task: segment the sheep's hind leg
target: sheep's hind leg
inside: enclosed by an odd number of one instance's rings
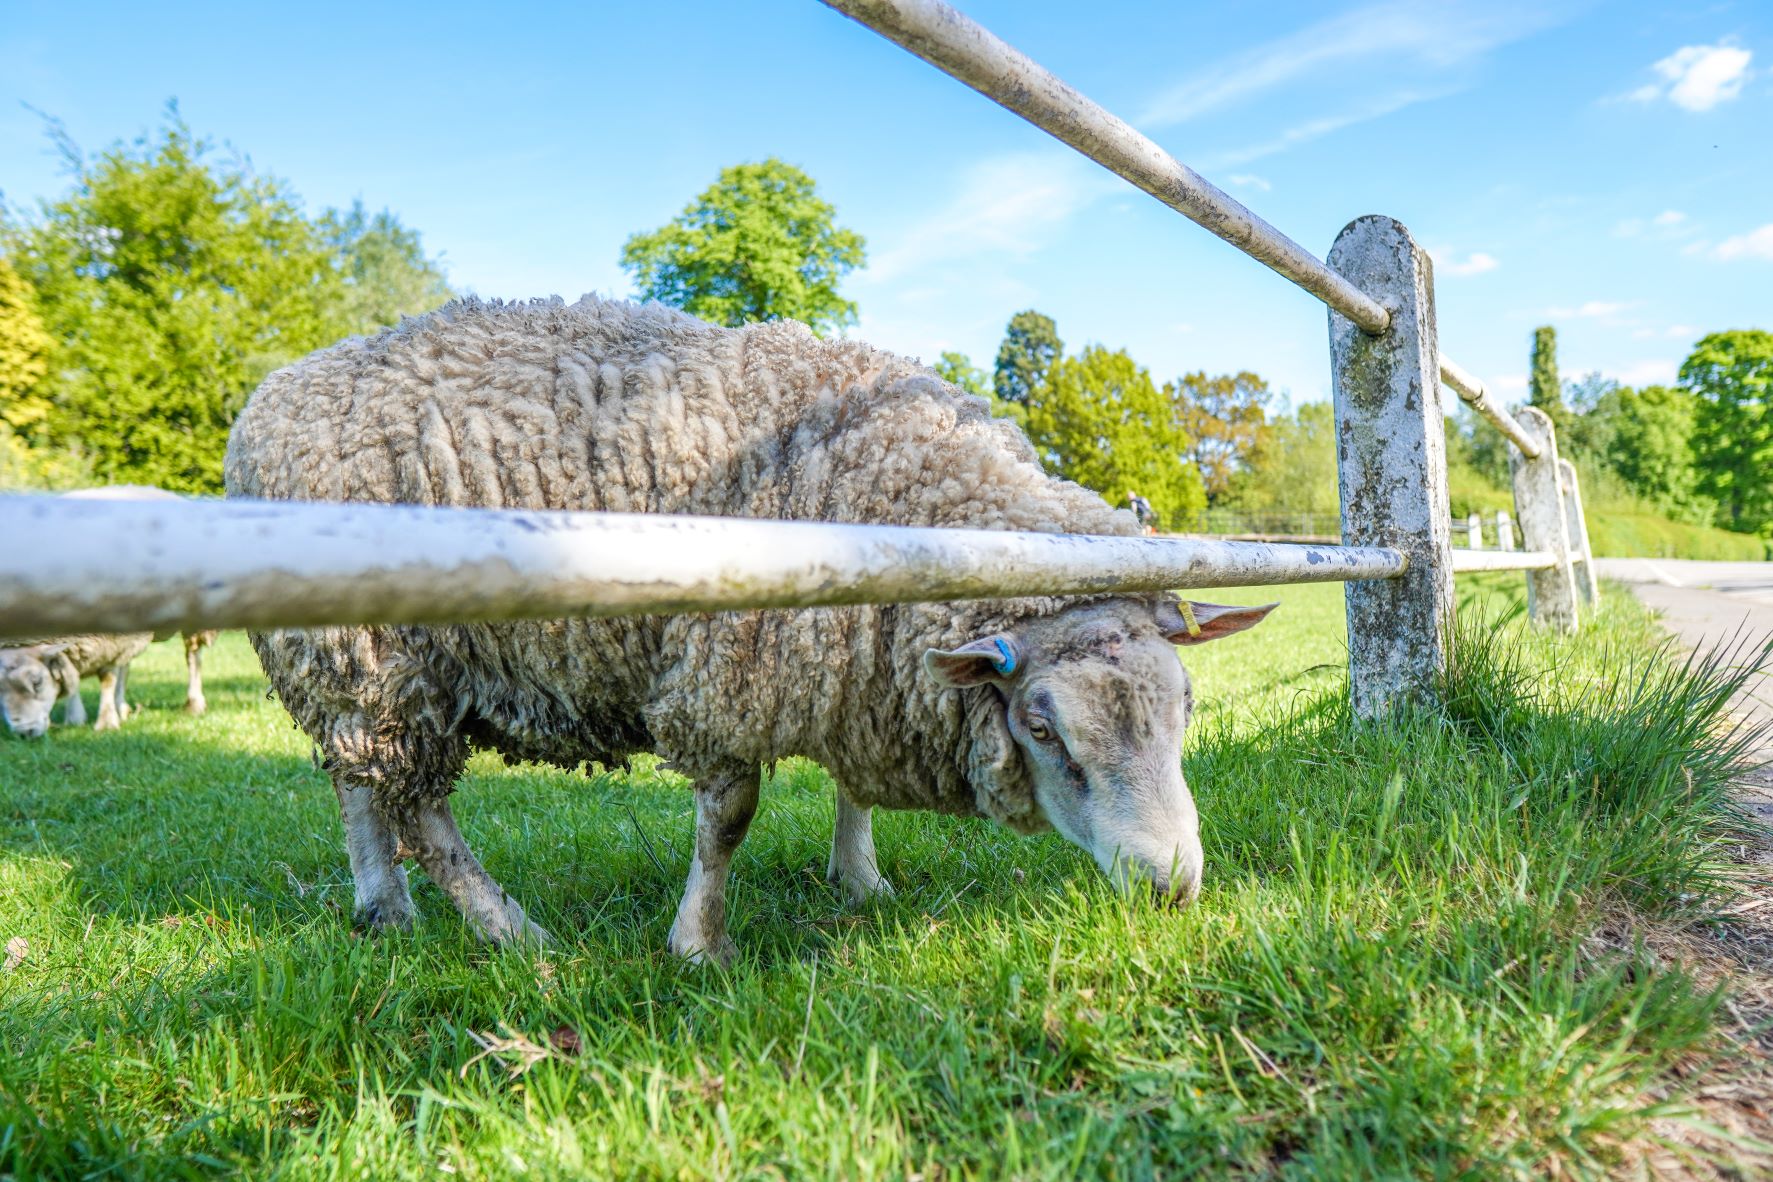
[[[389,823],[376,806],[371,785],[342,783],[335,778],[335,792],[339,801],[354,884],[354,918],[358,923],[375,928],[410,928],[415,914],[404,866],[400,865],[399,843]]]
[[[894,891],[890,883],[880,872],[872,835],[872,808],[854,804],[840,788],[837,793],[836,814],[831,854],[828,866],[828,881],[841,885],[848,900],[857,906],[873,896],[893,896]]]
[[[548,932],[527,918],[523,908],[490,875],[467,846],[445,798],[423,799],[403,808],[396,816],[401,840],[427,874],[453,901],[482,937],[499,944],[522,942],[541,945],[551,942]]]
[[[187,695],[184,710],[193,715],[202,715],[206,709],[206,701],[202,686],[201,659],[201,650],[208,641],[209,633],[186,633],[183,638],[187,661]]]
[[[760,774],[755,765],[703,780],[696,788],[696,834],[695,855],[668,940],[669,951],[698,964],[710,960],[729,966],[737,956],[737,948],[726,931],[725,891],[732,856],[743,839],[758,804]]]

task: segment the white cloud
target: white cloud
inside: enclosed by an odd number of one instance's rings
[[[1612,231],[1616,237],[1629,238],[1640,236],[1652,231],[1656,237],[1667,239],[1678,239],[1692,234],[1696,229],[1686,212],[1669,209],[1648,218],[1635,217],[1619,220]]]
[[[1635,101],[1648,103],[1664,98],[1682,109],[1695,112],[1708,110],[1720,103],[1736,98],[1751,75],[1752,52],[1732,44],[1727,40],[1714,45],[1686,46],[1653,64],[1652,69],[1658,76],[1658,80],[1632,91],[1627,97]]]
[[[1634,306],[1634,302],[1616,302],[1592,300],[1575,307],[1553,307],[1546,309],[1545,314],[1549,317],[1560,319],[1590,318],[1597,319],[1611,318]]]
[[[1430,250],[1438,274],[1462,277],[1478,275],[1497,269],[1499,262],[1493,255],[1482,251],[1474,251],[1468,254],[1462,262],[1455,253]]]
[[[1670,227],[1681,224],[1687,220],[1687,215],[1680,211],[1669,209],[1655,216],[1652,220],[1652,224],[1659,227]]]
[[[1119,188],[1112,177],[1071,153],[1028,152],[1006,154],[981,160],[966,172],[956,193],[948,201],[889,241],[857,278],[862,283],[884,282],[932,267],[988,255],[1027,257],[1048,243],[1068,220],[1100,197]]]
[[[1234,186],[1252,188],[1265,193],[1271,191],[1272,185],[1269,181],[1260,176],[1252,174],[1233,174],[1226,179]]]
[[[1503,392],[1522,392],[1528,389],[1529,382],[1527,374],[1506,374],[1498,376],[1494,384],[1496,389]]]
[[[1388,0],[1351,10],[1233,55],[1215,65],[1191,70],[1189,79],[1157,95],[1136,122],[1152,128],[1173,125],[1284,85],[1332,74],[1346,74],[1357,61],[1367,73],[1374,69],[1373,59],[1402,59],[1424,71],[1439,74],[1563,19],[1549,5],[1514,2],[1421,4],[1415,0]]]
[[[1242,148],[1222,153],[1208,162],[1209,169],[1239,165],[1278,153],[1352,125],[1380,117],[1421,101],[1441,97],[1452,92],[1447,88],[1428,91],[1407,90],[1374,101],[1366,105],[1340,114],[1312,119],[1288,129],[1277,136]]]
[[[1665,384],[1674,382],[1678,374],[1678,362],[1659,358],[1635,363],[1618,370],[1605,367],[1595,367],[1605,376],[1627,386],[1639,386],[1651,384]],[[1566,372],[1591,372],[1585,369]]]
[[[1773,263],[1773,223],[1768,223],[1746,234],[1728,238],[1718,244],[1712,253],[1718,260],[1729,261],[1745,258],[1756,258]]]

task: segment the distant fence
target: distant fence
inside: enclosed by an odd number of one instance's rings
[[[1532,618],[1555,627],[1576,628],[1579,596],[1593,602],[1594,583],[1574,470],[1559,460],[1551,421],[1532,407],[1512,417],[1479,382],[1438,353],[1430,261],[1401,224],[1376,215],[1351,222],[1322,262],[1119,120],[953,9],[932,0],[823,0],[1042,128],[1300,286],[1328,305],[1343,545],[1290,545],[1174,538],[1112,538],[779,521],[298,503],[130,503],[23,497],[0,499],[0,636],[207,627],[433,622],[663,613],[1345,581],[1354,708],[1367,717],[1424,688],[1448,656],[1455,571],[1526,570]],[[1442,422],[1442,382],[1509,438],[1522,549],[1452,549]]]

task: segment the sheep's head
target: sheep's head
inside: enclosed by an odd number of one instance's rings
[[[1008,632],[981,637],[953,650],[928,649],[924,668],[941,684],[954,688],[981,687],[994,694],[992,722],[1006,731],[1040,812],[1053,827],[1092,856],[1125,889],[1142,882],[1163,901],[1188,901],[1197,893],[1203,863],[1196,810],[1180,766],[1181,739],[1192,707],[1191,685],[1174,646],[1208,642],[1254,626],[1275,606],[1237,607],[1185,602],[1114,599],[1083,604]]]
[[[63,682],[58,666],[66,663],[65,645],[39,645],[25,648],[0,649],[0,713],[11,730],[22,737],[31,738],[41,737],[49,728],[51,710],[62,692]]]

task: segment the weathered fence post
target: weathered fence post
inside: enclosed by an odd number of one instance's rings
[[[1577,587],[1584,601],[1591,606],[1598,604],[1598,587],[1594,574],[1593,555],[1589,540],[1577,472],[1571,460],[1561,458],[1560,465],[1567,532]]]
[[[1496,525],[1498,537],[1498,549],[1507,552],[1515,551],[1513,529],[1513,524],[1510,516],[1506,510],[1498,510],[1496,514]]]
[[[1421,695],[1445,663],[1454,609],[1444,431],[1431,262],[1402,224],[1386,216],[1366,216],[1347,225],[1327,256],[1329,266],[1390,311],[1389,330],[1372,335],[1333,309],[1329,315],[1342,522],[1344,545],[1389,545],[1406,553],[1410,566],[1402,578],[1372,585],[1348,584],[1346,597],[1352,697],[1356,716],[1373,717],[1399,701]]]
[[[1475,511],[1468,515],[1466,524],[1468,549],[1476,550],[1484,550],[1484,543],[1481,516]]]
[[[1540,442],[1540,455],[1530,459],[1517,449],[1509,449],[1516,505],[1526,550],[1548,552],[1554,558],[1552,567],[1527,571],[1529,614],[1535,622],[1573,632],[1579,623],[1566,517],[1560,492],[1559,460],[1552,421],[1542,410],[1528,405],[1519,411],[1519,422]]]

